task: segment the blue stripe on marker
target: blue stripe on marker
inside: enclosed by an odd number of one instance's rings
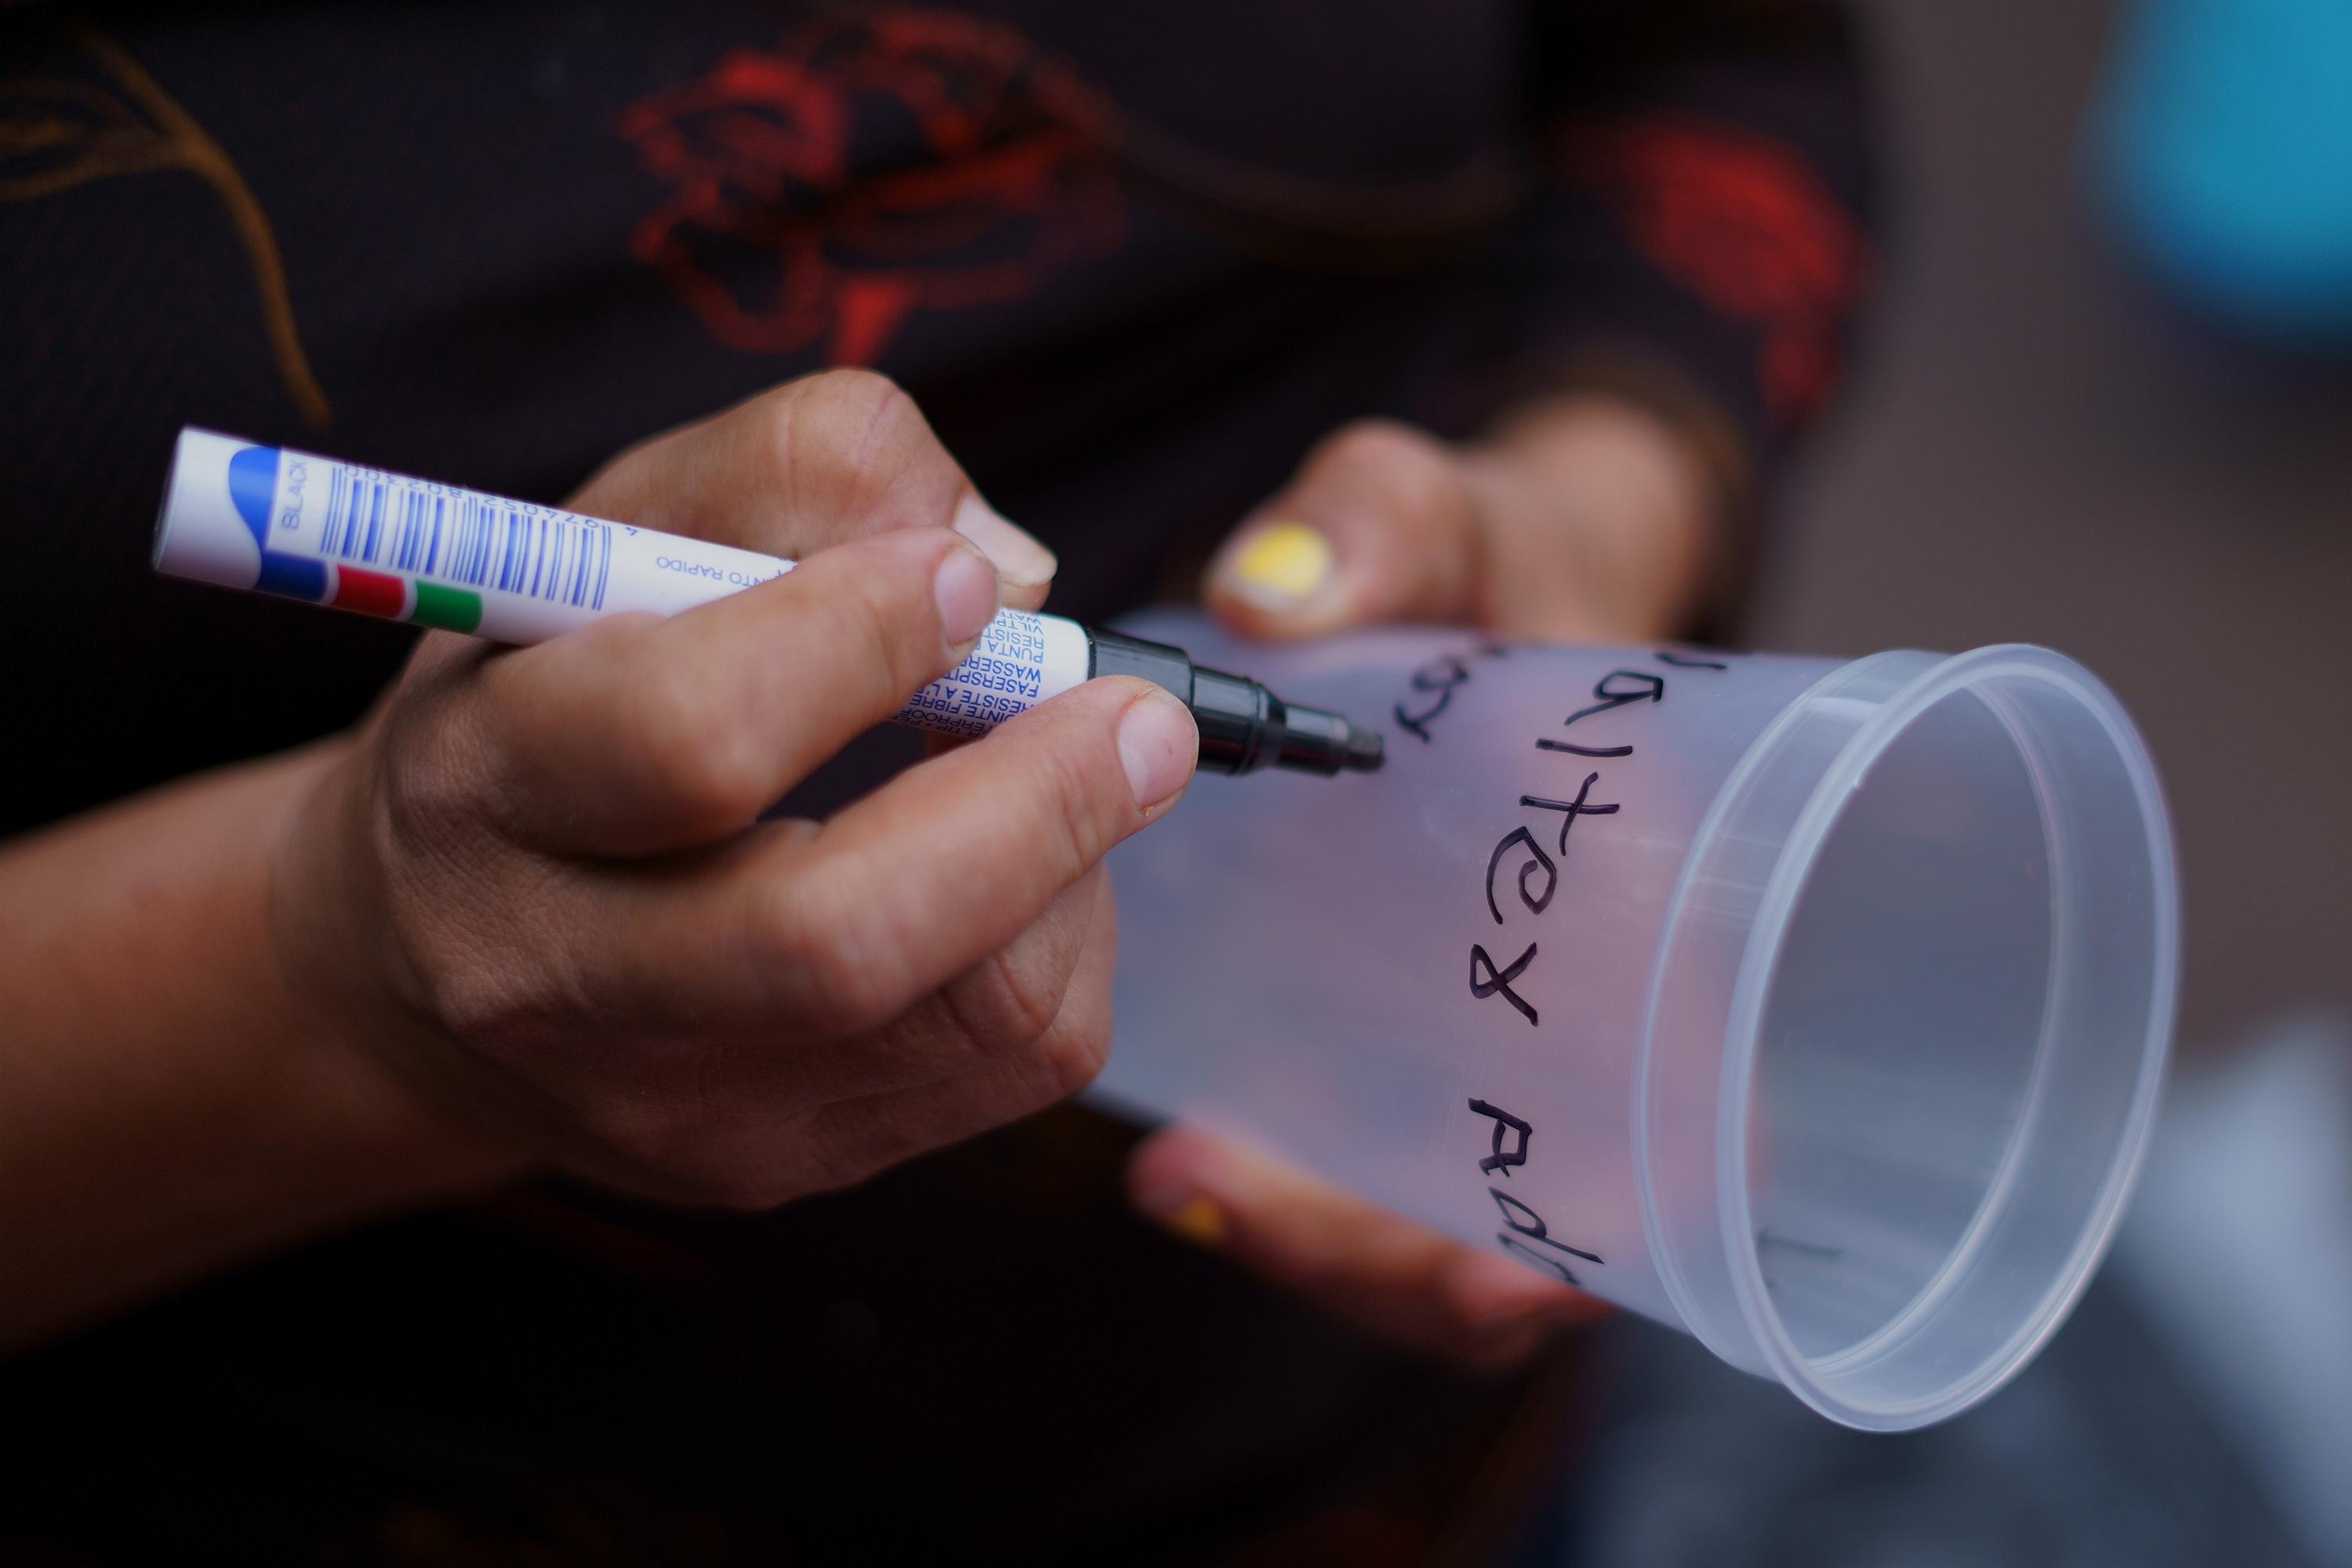
[[[261,556],[261,566],[256,587],[261,591],[312,602],[324,602],[329,596],[328,563],[313,558],[265,551]]]

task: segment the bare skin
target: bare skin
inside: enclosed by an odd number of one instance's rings
[[[756,820],[793,783],[958,659],[1001,602],[1041,599],[1052,557],[985,510],[908,399],[878,376],[815,376],[625,454],[573,499],[577,507],[803,558],[794,574],[666,620],[624,616],[536,648],[508,650],[436,634],[359,730],[295,755],[189,781],[15,845],[0,861],[0,1337],[18,1342],[230,1260],[354,1218],[551,1166],[682,1201],[764,1208],[1030,1112],[1085,1083],[1107,1050],[1114,917],[1100,855],[1165,811],[1189,781],[1197,738],[1182,705],[1142,681],[1095,681],[903,776],[824,823]]]
[[[299,1237],[551,1168],[676,1200],[759,1208],[844,1183],[1060,1100],[1091,1077],[1107,1049],[1114,916],[1100,855],[1165,812],[1189,781],[1194,739],[1182,707],[1139,681],[1097,680],[920,766],[824,824],[757,821],[765,804],[958,658],[996,605],[1042,602],[1052,556],[987,508],[902,394],[871,374],[813,376],[623,454],[571,500],[576,510],[803,559],[788,577],[666,621],[625,617],[526,651],[433,635],[363,725],[299,752],[190,779],[15,843],[0,867],[0,1345],[24,1343]],[[1704,574],[1706,483],[1669,427],[1616,404],[1580,400],[1530,411],[1477,448],[1453,449],[1393,426],[1340,433],[1241,532],[1300,519],[1332,546],[1324,595],[1273,609],[1212,576],[1212,605],[1259,635],[1303,635],[1381,617],[1469,620],[1541,636],[1648,637],[1683,614]],[[1507,1359],[1595,1309],[1584,1299],[1192,1129],[1148,1142],[1131,1170],[1139,1203],[1265,1272],[1375,1331],[1469,1362]]]

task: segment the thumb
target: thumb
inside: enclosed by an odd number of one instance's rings
[[[1246,635],[1272,638],[1305,637],[1367,623],[1399,620],[1469,620],[1475,613],[1482,548],[1477,509],[1463,467],[1449,447],[1423,432],[1389,421],[1361,421],[1343,427],[1315,447],[1287,486],[1256,510],[1225,543],[1212,565],[1203,589],[1207,605],[1223,621]]]

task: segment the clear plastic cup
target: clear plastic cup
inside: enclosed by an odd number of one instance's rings
[[[1328,779],[1274,775],[1192,791],[1171,817],[1114,855],[1121,922],[1114,1053],[1097,1092],[1118,1106],[1237,1132],[1367,1196],[1697,1336],[1727,1362],[1777,1380],[1831,1418],[1872,1430],[1916,1428],[1968,1408],[2019,1370],[2063,1321],[2109,1242],[2147,1142],[2168,1044],[2177,971],[2178,897],[2167,816],[2148,755],[2114,697],[2080,665],[2035,647],[1882,654],[1851,662],[1681,649],[1496,647],[1460,632],[1395,629],[1281,648],[1237,644],[1192,614],[1162,613],[1132,628],[1387,731],[1389,762],[1379,773]]]

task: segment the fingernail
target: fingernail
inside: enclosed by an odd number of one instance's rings
[[[988,558],[961,547],[950,550],[936,570],[934,588],[936,604],[943,634],[951,647],[959,647],[976,638],[998,608],[998,573]]]
[[[1181,790],[1193,772],[1198,752],[1198,732],[1189,710],[1170,693],[1153,687],[1129,704],[1118,721],[1117,738],[1120,759],[1138,805],[1148,812]]]
[[[1213,1248],[1222,1244],[1228,1231],[1223,1212],[1214,1200],[1202,1194],[1173,1190],[1141,1194],[1137,1200],[1140,1209],[1169,1231],[1196,1245]]]
[[[958,505],[950,525],[986,553],[1004,584],[1027,589],[1050,582],[1058,567],[1055,556],[1031,535],[1004,519],[975,493],[967,494]]]
[[[1223,574],[1225,589],[1244,601],[1262,609],[1279,611],[1294,607],[1318,593],[1329,579],[1336,558],[1332,545],[1322,532],[1303,522],[1284,520],[1258,529],[1231,554]]]

